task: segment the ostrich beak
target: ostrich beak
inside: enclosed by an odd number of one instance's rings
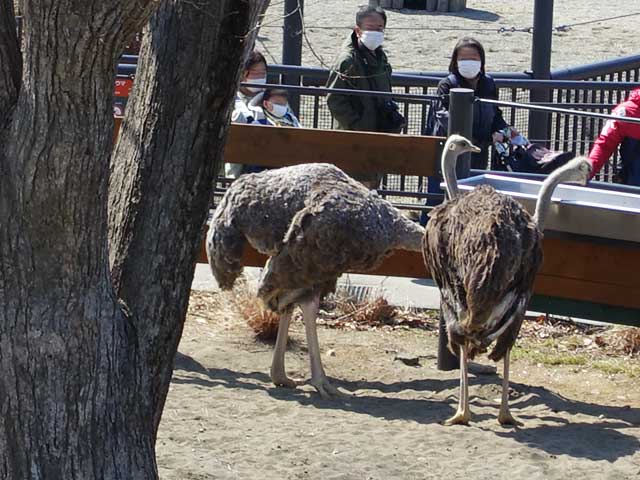
[[[475,153],[480,153],[482,149],[472,144],[470,144],[469,149],[469,151]]]

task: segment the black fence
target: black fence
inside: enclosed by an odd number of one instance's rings
[[[528,104],[532,89],[546,89],[549,93],[549,106],[554,106],[599,113],[610,113],[614,106],[625,98],[630,90],[640,85],[640,55],[594,64],[554,71],[548,81],[533,80],[529,73],[492,73],[498,87],[500,100]],[[605,123],[604,119],[582,117],[563,113],[550,112],[548,138],[529,138],[534,142],[546,144],[554,149],[573,152],[577,154],[587,154]],[[396,198],[397,202],[406,208],[423,203],[426,189],[426,179],[421,177],[398,175],[386,175],[380,193]],[[325,92],[305,90],[300,96],[299,118],[303,126],[311,128],[332,129],[334,123],[326,103]],[[329,73],[327,69],[278,65],[269,65],[269,83],[280,84],[286,79],[290,84],[309,87],[323,87],[326,83]],[[438,83],[448,72],[401,72],[392,76],[393,91],[402,94],[435,95]],[[428,113],[433,103],[429,101],[414,102],[405,99],[398,102],[407,122],[404,133],[419,135],[423,133]],[[501,107],[506,121],[528,137],[529,127],[529,112],[515,107]],[[118,78],[133,80],[138,56],[124,54],[118,66]],[[597,180],[613,182],[619,157],[615,155],[599,174]],[[123,109],[126,98],[116,99]]]

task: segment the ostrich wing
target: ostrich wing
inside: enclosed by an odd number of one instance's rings
[[[212,272],[222,288],[231,288],[235,280],[242,270],[242,254],[247,241],[259,252],[272,256],[277,254],[282,248],[285,235],[295,214],[304,208],[307,197],[313,185],[325,182],[331,183],[350,182],[349,177],[336,167],[328,164],[306,164],[242,176],[230,186],[217,208],[211,221],[207,239],[207,251]]]
[[[392,206],[355,182],[325,182],[315,186],[308,196],[305,207],[295,215],[287,232],[281,252],[274,258],[270,270],[274,272],[280,271],[283,278],[278,283],[293,288],[309,287],[328,282],[335,282],[338,276],[349,270],[369,270],[376,267],[399,243],[398,237],[406,231],[404,222],[408,221]]]

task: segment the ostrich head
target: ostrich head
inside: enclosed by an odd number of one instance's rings
[[[441,162],[441,167],[444,178],[449,199],[455,198],[459,193],[456,175],[456,166],[458,156],[464,153],[470,152],[474,153],[478,153],[482,150],[474,145],[469,140],[462,136],[457,134],[452,134],[447,140],[444,147]]]
[[[562,176],[561,182],[567,182],[578,183],[582,185],[586,185],[591,175],[592,170],[592,166],[586,157],[576,157],[561,167],[555,170],[555,172],[560,172]]]

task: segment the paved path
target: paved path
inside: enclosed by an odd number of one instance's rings
[[[342,276],[339,282],[339,288],[349,288],[350,292],[365,295],[369,293],[374,295],[381,294],[390,304],[400,307],[409,307],[433,309],[438,309],[440,303],[438,290],[432,280],[416,279],[349,274]],[[217,285],[207,264],[197,264],[192,289],[210,291],[217,289]],[[245,273],[251,282],[257,282],[260,269],[256,268],[246,268]]]
[[[433,281],[424,279],[414,279],[398,277],[384,277],[371,275],[349,274],[341,277],[337,288],[348,288],[349,292],[354,295],[365,297],[369,294],[374,296],[381,295],[392,305],[403,308],[408,307],[430,309],[440,309],[440,299],[438,290]],[[214,291],[218,288],[207,264],[197,264],[192,290]],[[257,284],[260,268],[245,268],[245,274],[251,282]],[[571,319],[576,322],[599,325],[608,325],[603,323],[575,318]],[[526,315],[533,316],[540,315],[540,312],[533,312],[529,311]]]

